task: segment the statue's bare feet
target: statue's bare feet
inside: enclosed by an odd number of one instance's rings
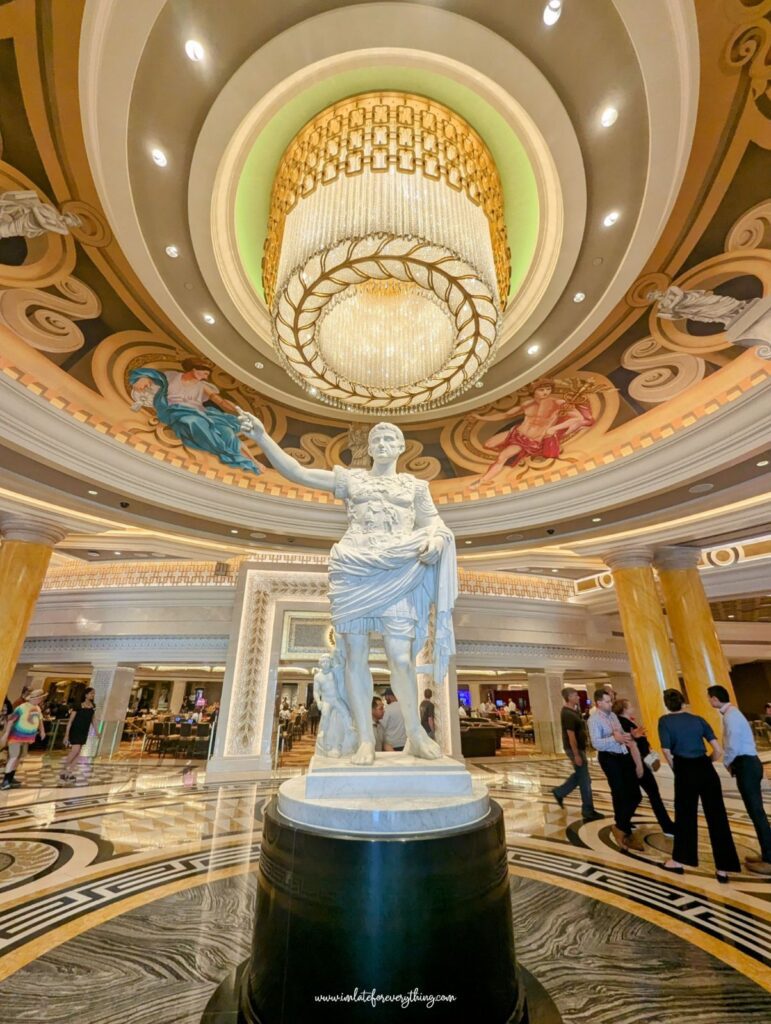
[[[333,747],[326,751],[326,756],[332,758],[340,758],[341,754],[341,750],[337,747]]]
[[[351,756],[351,764],[360,765],[369,765],[374,763],[375,759],[375,750],[373,742],[362,742],[355,753]]]
[[[405,753],[416,757],[428,759],[437,759],[442,757],[442,751],[438,744],[428,736],[426,732],[422,728],[409,735],[405,749]]]

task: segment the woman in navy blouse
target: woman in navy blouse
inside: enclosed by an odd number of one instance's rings
[[[727,871],[740,871],[740,864],[725,809],[720,781],[712,763],[723,755],[712,728],[706,720],[683,709],[685,698],[679,690],[667,689],[662,696],[669,713],[659,719],[658,728],[663,754],[675,774],[675,833],[673,855],[663,866],[666,870],[682,875],[685,865],[698,866],[698,846],[697,815],[699,798],[707,822],[718,882],[728,882]],[[711,746],[711,754],[707,754],[705,741]]]

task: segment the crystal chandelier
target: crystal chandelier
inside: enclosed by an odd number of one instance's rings
[[[500,179],[491,155],[478,135],[456,114],[426,98],[396,93],[367,93],[333,105],[311,120],[285,150],[274,181],[263,265],[263,283],[272,314],[275,346],[288,372],[309,391],[330,404],[356,412],[409,413],[444,403],[469,388],[485,369],[494,353],[499,314],[505,305],[510,272]]]

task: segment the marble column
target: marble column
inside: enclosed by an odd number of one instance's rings
[[[528,687],[536,744],[544,754],[559,753],[562,749],[560,715],[563,704],[561,690],[565,685],[563,672],[548,670],[542,671],[527,671]]]
[[[671,632],[677,652],[691,710],[709,721],[719,738],[722,731],[721,716],[709,703],[706,690],[710,685],[722,685],[728,690],[732,703],[736,702],[727,661],[718,638],[710,607],[697,566],[700,559],[700,549],[685,547],[668,547],[657,550],[654,562],[660,579]]]
[[[51,557],[54,545],[64,538],[66,530],[51,522],[14,514],[1,516],[0,523],[2,542],[0,546],[0,701],[5,697],[19,657]]]
[[[627,651],[634,681],[637,709],[652,747],[659,748],[658,720],[665,711],[662,696],[663,690],[670,688],[679,689],[679,682],[674,658],[652,568],[652,552],[647,549],[627,549],[610,553],[604,558],[612,572]]]
[[[99,724],[100,736],[99,753],[110,754],[117,750],[122,734],[134,681],[135,668],[122,666],[113,661],[94,662],[90,686],[96,690],[96,718]]]
[[[169,707],[170,713],[175,715],[179,713],[182,707],[188,684],[188,680],[182,679],[173,682],[169,703]]]

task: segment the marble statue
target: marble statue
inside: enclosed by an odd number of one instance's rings
[[[0,238],[8,238],[22,236],[28,238],[36,238],[48,232],[65,235],[69,233],[72,227],[80,227],[82,223],[81,218],[71,213],[60,213],[51,205],[42,201],[36,192],[29,190],[18,190],[0,193]]]
[[[740,316],[751,302],[701,289],[687,290],[671,285],[664,291],[653,290],[646,295],[649,300],[657,303],[656,314],[658,318],[673,320],[684,319],[707,323],[722,323],[726,328]]]
[[[336,651],[335,654],[321,656],[318,668],[314,674],[314,697],[321,711],[321,716],[316,743],[316,752],[324,756],[336,758],[354,753],[358,745],[358,736],[345,695],[344,671],[342,659]]]
[[[303,467],[268,436],[261,421],[239,409],[241,431],[258,443],[274,468],[293,483],[330,492],[345,501],[349,527],[341,540],[331,548],[329,563],[329,594],[332,620],[344,666],[345,690],[358,736],[358,747],[351,760],[352,765],[373,764],[375,755],[371,716],[373,685],[369,664],[369,633],[381,633],[391,676],[390,682],[402,710],[408,737],[405,753],[431,760],[442,756],[441,750],[420,725],[417,698],[416,656],[428,640],[433,620],[433,677],[437,686],[443,684],[454,645],[452,613],[457,593],[457,574],[454,537],[437,513],[426,482],[396,471],[397,460],[405,449],[404,435],[396,425],[380,422],[369,431],[368,447],[372,469],[336,467],[332,470]]]

